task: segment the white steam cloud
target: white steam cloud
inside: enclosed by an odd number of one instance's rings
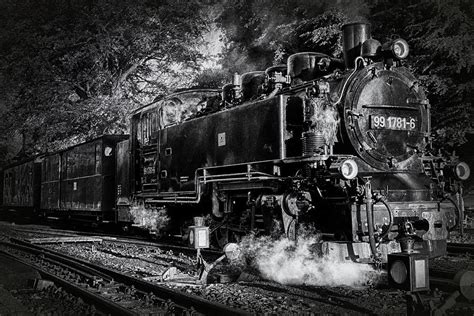
[[[336,258],[324,257],[320,257],[314,250],[314,245],[318,242],[317,237],[300,237],[297,242],[285,238],[278,240],[272,240],[268,237],[259,237],[261,238],[247,237],[240,244],[243,256],[252,267],[258,270],[262,277],[284,284],[295,285],[334,286],[344,286],[359,287],[372,283],[378,274],[370,265],[351,262],[340,262]]]
[[[135,224],[143,228],[151,231],[162,232],[168,226],[170,219],[167,213],[166,209],[148,209],[141,205],[135,205],[130,208],[130,213],[133,218]]]

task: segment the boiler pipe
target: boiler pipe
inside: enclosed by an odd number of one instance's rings
[[[367,221],[369,237],[369,242],[371,251],[375,259],[378,257],[376,246],[374,233],[373,216],[373,205],[372,192],[371,187],[370,178],[367,178],[367,180],[365,184],[365,194],[364,201],[366,205]]]

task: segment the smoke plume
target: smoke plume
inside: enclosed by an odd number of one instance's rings
[[[263,278],[275,281],[282,284],[297,285],[330,286],[348,286],[359,287],[372,283],[373,279],[377,277],[377,274],[373,268],[368,265],[351,262],[340,262],[336,258],[324,257],[320,257],[316,251],[314,246],[318,242],[317,237],[305,236],[307,237],[300,237],[297,242],[284,238],[277,240],[272,240],[268,237],[262,237],[258,238],[252,237],[245,238],[240,245],[243,252],[243,257],[250,266],[255,269],[261,274]]]
[[[135,205],[131,207],[130,212],[134,220],[135,224],[147,230],[161,233],[165,230],[169,223],[170,219],[165,209],[148,209],[141,205]]]

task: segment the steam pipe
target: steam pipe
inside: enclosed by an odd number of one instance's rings
[[[218,198],[215,184],[213,184],[212,191],[212,214],[217,217],[221,219],[224,215],[222,211],[221,213],[219,200]]]
[[[458,192],[456,194],[458,204],[459,208],[459,216],[461,224],[460,226],[459,224],[459,232],[462,237],[464,233],[464,228],[463,224],[464,218],[464,211],[465,205],[464,207],[463,191],[463,187],[461,183],[460,183]]]
[[[200,185],[205,184],[219,182],[241,181],[256,180],[276,180],[281,179],[281,177],[275,176],[270,176],[264,173],[259,172],[243,173],[237,173],[218,175],[210,176],[206,176],[206,170],[201,168],[195,171],[195,191],[189,191],[194,196],[180,196],[180,192],[176,192],[176,195],[166,196],[162,196],[161,198],[150,200],[149,203],[170,203],[193,204],[199,204],[203,193]],[[203,172],[203,176],[198,176],[199,171]],[[221,178],[223,177],[231,177],[229,178]]]
[[[338,99],[334,104],[335,105],[339,104],[344,96],[345,91],[347,86],[349,83],[352,76],[357,72],[358,68],[358,62],[359,60],[363,62],[361,63],[364,63],[364,59],[360,56],[355,59],[355,66],[353,70],[347,78],[342,88],[341,93]]]
[[[369,240],[370,248],[374,258],[378,258],[376,247],[374,231],[373,220],[373,200],[371,194],[372,193],[370,179],[367,179],[367,181],[365,184],[365,192],[364,201],[366,205],[367,224],[368,226]]]
[[[379,238],[380,240],[384,238],[384,237],[388,235],[388,234],[391,230],[393,226],[393,221],[394,221],[393,217],[393,213],[390,207],[387,202],[386,202],[382,199],[379,200],[375,202],[382,202],[386,208],[388,213],[389,213],[389,219],[390,221],[387,229],[385,233],[382,234]]]
[[[456,224],[453,226],[449,228],[447,228],[448,231],[452,231],[457,225],[461,224],[461,226],[463,225],[462,220],[463,222],[463,218],[460,218],[461,211],[458,206],[456,202],[451,198],[447,196],[438,202],[441,203],[446,200],[450,201],[454,206],[456,210],[457,218]]]

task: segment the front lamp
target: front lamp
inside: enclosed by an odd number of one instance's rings
[[[358,174],[358,168],[357,164],[354,160],[350,159],[345,159],[341,164],[339,168],[339,172],[342,177],[346,180],[351,180],[355,178]]]
[[[455,175],[458,180],[463,180],[461,181],[467,180],[470,176],[470,169],[468,165],[464,162],[459,162],[455,167]]]
[[[407,42],[400,38],[384,44],[382,48],[382,50],[387,56],[387,54],[391,57],[399,60],[404,59],[408,56],[409,51],[409,47]]]
[[[467,180],[470,176],[470,168],[467,163],[463,162],[459,162],[455,164],[449,164],[444,167],[444,175],[448,178],[453,178],[459,181],[463,181]]]

